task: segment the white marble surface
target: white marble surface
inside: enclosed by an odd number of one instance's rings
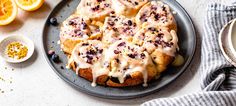
[[[90,96],[84,93],[78,91],[73,88],[66,83],[55,74],[49,66],[43,56],[41,48],[41,39],[43,26],[46,18],[49,13],[53,8],[60,0],[47,0],[43,7],[38,10],[34,12],[24,12],[20,10],[16,20],[11,24],[7,26],[0,27],[0,40],[5,37],[11,35],[15,35],[19,34],[27,36],[35,42],[36,50],[34,56],[30,60],[25,62],[21,64],[11,64],[4,62],[1,58],[0,63],[0,76],[4,78],[6,81],[0,81],[0,106],[40,106],[44,105],[55,106],[70,106],[87,105],[94,106],[127,105],[138,105],[146,101],[154,98],[167,97],[173,97],[180,96],[185,94],[192,93],[200,91],[200,76],[197,70],[199,66],[200,58],[200,39],[198,42],[197,50],[191,65],[178,79],[169,85],[164,88],[160,91],[148,96],[141,98],[126,100],[108,100]],[[201,25],[202,25],[205,12],[206,4],[211,0],[177,0],[187,11],[190,15],[195,25],[198,35],[197,33],[198,40],[202,33]],[[228,1],[226,0],[216,0],[219,1]],[[1,93],[2,90],[5,93]]]

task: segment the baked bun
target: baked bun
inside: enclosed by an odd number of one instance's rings
[[[121,15],[127,16],[128,17],[135,16],[140,8],[148,2],[148,0],[111,0],[113,5],[112,6],[116,13],[116,14]]]
[[[101,32],[98,26],[93,25],[89,24],[92,22],[87,18],[85,17],[81,17],[81,16],[77,14],[74,14],[72,15],[62,23],[61,29],[60,32],[60,41],[62,50],[68,54],[72,54],[71,53],[74,48],[76,44],[82,41],[90,39],[100,39],[102,35],[101,36]]]
[[[68,63],[68,66],[73,69],[76,73],[78,75],[88,80],[93,81],[92,85],[95,86],[97,82],[104,85],[106,81],[109,70],[103,70],[103,66],[102,62],[101,62],[103,58],[103,54],[105,47],[101,41],[95,40],[86,40],[88,41],[84,41],[77,44],[73,50]]]
[[[166,27],[170,29],[170,30],[174,30],[177,31],[177,26],[174,18],[172,14],[168,5],[161,3],[163,2],[157,1],[152,1],[148,3],[141,8],[136,17],[136,20],[137,24],[143,27],[151,25],[154,25],[160,27]]]
[[[134,37],[133,42],[134,43],[140,46],[150,54],[157,67],[158,72],[161,72],[165,70],[167,66],[168,65],[170,64],[175,56],[176,52],[178,48],[178,39],[175,31],[173,30],[169,31],[168,28],[162,27],[158,27],[148,26],[150,27],[143,28],[139,31],[138,31]]]
[[[140,49],[140,47],[128,42],[120,40],[112,44],[109,48],[105,53],[105,57],[104,62],[107,64],[109,64],[107,68],[111,71],[110,72],[108,75],[110,77],[118,80],[116,84],[114,86],[114,83],[108,83],[106,84],[109,86],[113,86],[117,87],[122,86],[131,86],[143,83],[145,87],[146,85],[147,87],[147,82],[159,75],[158,74],[155,66],[153,63],[151,58],[147,52]],[[114,80],[110,79],[109,79],[108,82],[110,81],[111,82]],[[128,81],[126,80],[129,79]]]
[[[107,44],[109,44],[113,43],[118,40],[123,40],[132,41],[132,38],[134,35],[138,30],[138,28],[134,19],[130,19],[123,16],[109,16],[111,17],[106,17],[103,28],[103,37],[102,41]]]
[[[107,16],[113,11],[112,7],[112,3],[110,2],[113,0],[81,0],[81,1],[78,7],[77,8],[77,12],[81,14],[83,16],[85,16],[91,19],[98,21],[103,21],[106,16]]]

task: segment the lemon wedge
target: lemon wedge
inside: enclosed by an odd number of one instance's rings
[[[16,3],[18,7],[26,11],[33,11],[38,9],[43,5],[44,1],[45,0],[15,0]]]
[[[0,0],[0,25],[6,25],[10,23],[16,18],[17,14],[17,7],[14,1],[15,0]]]

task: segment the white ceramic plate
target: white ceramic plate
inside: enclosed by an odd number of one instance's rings
[[[148,87],[144,87],[141,85],[133,87],[117,88],[101,86],[92,87],[91,82],[78,76],[74,71],[62,68],[60,67],[66,67],[67,61],[68,63],[67,56],[61,51],[61,47],[56,42],[59,40],[60,26],[54,26],[46,24],[45,25],[42,38],[43,49],[43,53],[47,61],[53,70],[64,80],[70,84],[75,88],[85,93],[103,98],[116,99],[120,99],[137,98],[151,94],[159,90],[168,84],[172,82],[183,73],[190,63],[194,55],[195,48],[196,44],[196,36],[194,28],[192,22],[190,18],[184,9],[174,0],[160,0],[162,1],[170,6],[171,8],[176,14],[174,15],[177,22],[178,28],[178,34],[180,51],[183,56],[185,60],[184,64],[179,67],[170,67],[163,73],[159,79],[148,83]],[[48,18],[48,21],[52,17],[58,18],[57,19],[60,24],[72,14],[73,14],[78,5],[81,0],[64,0],[56,6],[52,11]],[[47,54],[49,50],[54,50],[60,56],[61,63],[55,63],[49,58]]]
[[[19,63],[25,61],[30,58],[33,54],[34,50],[34,43],[28,38],[24,36],[20,35],[14,35],[16,36],[11,36],[7,37],[0,42],[0,56],[6,61],[10,63]],[[19,42],[26,46],[27,46],[28,50],[27,56],[21,59],[17,60],[18,59],[9,58],[5,52],[6,48],[8,44],[12,43],[13,42]]]

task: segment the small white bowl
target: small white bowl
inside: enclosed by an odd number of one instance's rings
[[[229,44],[229,47],[233,54],[236,59],[236,19],[233,19],[232,23],[230,25],[228,39],[229,43],[228,41]]]
[[[13,36],[10,36],[3,39],[0,43],[0,56],[6,61],[10,63],[18,63],[23,62],[27,60],[33,55],[34,51],[34,45],[33,41],[26,37],[21,35],[17,35]],[[26,46],[27,46],[28,50],[28,52],[26,56],[26,57],[23,58],[18,60],[16,59],[15,59],[8,57],[6,53],[5,52],[6,49],[8,44],[12,43],[13,42],[19,42]]]
[[[231,50],[229,45],[230,43],[228,42],[231,42],[231,39],[229,39],[229,36],[231,36],[230,33],[231,32],[230,27],[232,23],[234,20],[233,20],[229,22],[221,29],[221,30],[219,34],[218,42],[223,55],[226,59],[226,60],[236,67],[236,58],[233,52],[235,52]]]

